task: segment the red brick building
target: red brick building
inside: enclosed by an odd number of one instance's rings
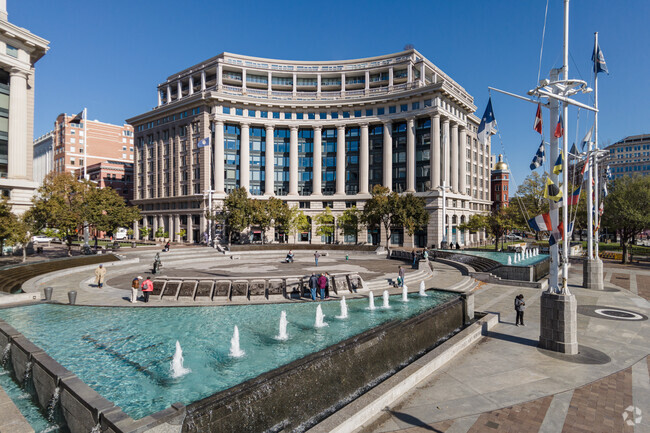
[[[113,161],[107,161],[91,165],[87,167],[88,174],[91,181],[96,182],[100,188],[109,187],[113,189],[129,203],[133,198],[133,164]]]
[[[493,202],[492,209],[496,210],[507,207],[509,204],[509,177],[510,175],[508,165],[504,162],[501,153],[491,172],[491,198]]]

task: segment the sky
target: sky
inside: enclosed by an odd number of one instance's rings
[[[474,96],[477,117],[481,118],[489,97],[488,85],[522,95],[536,85],[539,70],[543,80],[551,68],[562,67],[563,19],[563,0],[549,0],[541,68],[539,59],[547,0],[347,1],[274,1],[122,0],[77,2],[41,0],[6,0],[10,22],[50,41],[50,50],[36,65],[35,138],[51,130],[58,113],[76,114],[87,106],[89,118],[120,125],[133,116],[146,112],[157,104],[156,86],[172,74],[225,51],[260,57],[295,60],[336,60],[360,58],[399,52],[409,43]],[[611,75],[599,74],[599,142],[604,146],[631,135],[650,133],[650,56],[647,51],[650,46],[650,0],[572,0],[570,6],[570,78],[584,79],[593,87],[590,59],[596,30]],[[517,185],[530,173],[529,165],[541,140],[533,128],[536,106],[492,91],[493,108],[500,134],[492,138],[492,154],[504,153]],[[566,121],[569,143],[580,141],[593,122],[593,114],[572,108]],[[544,133],[548,141],[549,111],[544,112]],[[576,97],[583,102],[593,104],[593,94]]]

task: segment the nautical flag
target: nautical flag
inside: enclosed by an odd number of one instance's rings
[[[602,216],[604,209],[604,202],[601,202],[599,208],[599,216]]]
[[[606,179],[610,179],[611,177],[611,172],[610,167],[611,166],[607,165],[605,173]]]
[[[588,157],[585,161],[585,162],[582,169],[581,174],[583,177],[583,181],[587,180],[588,179],[589,169],[589,159]]]
[[[550,210],[551,221],[552,229],[551,233],[549,237],[549,247],[555,244],[562,238],[563,234],[563,223],[559,222],[559,208],[555,208]]]
[[[550,213],[544,213],[546,214],[539,215],[527,221],[530,228],[536,231],[552,231],[552,225]]]
[[[562,116],[560,114],[559,119],[554,132],[554,137],[558,138],[562,137],[564,133],[563,122]]]
[[[578,204],[580,195],[581,193],[581,186],[583,185],[580,185],[572,194],[569,198],[568,201],[568,205],[574,205],[574,206]]]
[[[553,168],[553,173],[557,175],[558,175],[562,172],[563,164],[563,155],[564,154],[560,153],[557,160],[556,161]]]
[[[494,115],[492,107],[491,98],[489,98],[487,106],[483,116],[480,123],[478,130],[478,138],[479,142],[486,146],[487,140],[490,135],[496,132],[497,123]]]
[[[542,126],[543,120],[541,110],[541,105],[542,104],[538,103],[535,120],[534,123],[534,130],[536,131],[540,134],[542,134]]]
[[[574,227],[574,223],[572,222],[570,222],[568,228],[568,238],[570,239],[572,235],[572,232]]]
[[[569,155],[574,157],[578,157],[579,156],[579,152],[578,151],[575,143],[574,142],[569,152]]]
[[[604,181],[603,184],[603,198],[607,197],[608,193],[607,185],[607,181]]]
[[[596,74],[600,72],[604,72],[609,74],[607,66],[605,61],[604,56],[599,46],[596,46],[592,55],[592,60],[594,63],[594,71]]]
[[[547,177],[547,178],[544,190],[544,198],[554,200],[552,201],[559,202],[562,197],[562,190],[556,185],[555,185],[551,179]]]
[[[71,119],[70,123],[81,123],[83,119],[84,113],[85,110],[83,110],[77,114],[73,119]]]
[[[197,143],[197,148],[200,148],[205,147],[210,145],[210,137],[208,136],[201,140]]]
[[[592,126],[585,136],[582,140],[581,147],[584,152],[585,146],[585,145],[589,143],[592,139],[593,128],[593,124]]]
[[[544,164],[545,158],[545,149],[544,142],[543,139],[530,165],[530,170],[534,170]]]

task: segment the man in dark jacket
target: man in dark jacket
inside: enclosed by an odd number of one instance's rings
[[[516,326],[519,326],[520,323],[522,326],[526,326],[523,322],[524,313],[525,307],[524,297],[523,294],[519,294],[515,299],[514,304],[516,312]]]
[[[318,285],[318,276],[314,273],[313,272],[309,280],[309,286],[311,294],[311,298],[312,300],[316,300],[316,292]]]

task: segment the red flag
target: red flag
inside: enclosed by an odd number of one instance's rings
[[[542,134],[542,121],[541,104],[538,103],[538,104],[534,125],[534,130],[541,134]]]
[[[557,138],[558,138],[562,137],[564,132],[563,125],[563,120],[561,114],[560,116],[554,132],[554,136]]]

